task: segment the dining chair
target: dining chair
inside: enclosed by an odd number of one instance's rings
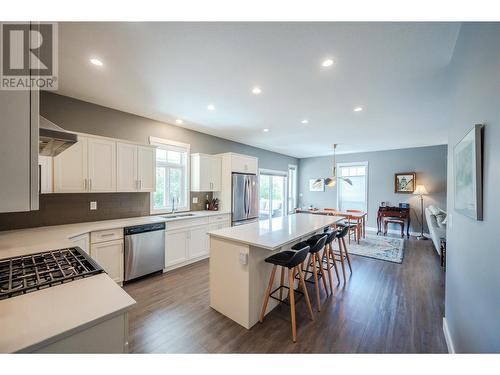
[[[354,240],[359,243],[359,240],[361,232],[361,223],[359,220],[353,221],[352,222],[351,217],[349,217],[347,221],[347,226],[349,227],[348,236],[349,245],[351,242],[351,233],[355,234],[354,235]],[[345,211],[348,213],[363,213],[363,211],[359,210],[349,209]]]

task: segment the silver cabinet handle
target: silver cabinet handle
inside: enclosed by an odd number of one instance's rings
[[[92,179],[89,179],[89,191],[92,191]]]
[[[139,190],[142,190],[142,180],[139,180]]]
[[[87,179],[84,179],[84,191],[87,191]]]

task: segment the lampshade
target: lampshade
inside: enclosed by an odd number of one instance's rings
[[[325,185],[327,185],[329,187],[335,187],[336,183],[336,182],[335,178],[326,178],[325,181]]]
[[[428,193],[424,185],[417,185],[415,190],[414,193],[416,195],[424,195],[428,194]]]

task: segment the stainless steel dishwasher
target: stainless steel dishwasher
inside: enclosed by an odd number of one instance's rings
[[[124,258],[125,269],[124,280],[128,281],[163,269],[165,261],[165,223],[154,223],[124,228],[125,250]]]

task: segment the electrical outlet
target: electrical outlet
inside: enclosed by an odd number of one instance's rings
[[[195,204],[199,203],[198,202],[198,197],[193,197],[192,199],[192,203]]]
[[[95,201],[91,201],[90,204],[90,210],[97,210],[97,202]]]

